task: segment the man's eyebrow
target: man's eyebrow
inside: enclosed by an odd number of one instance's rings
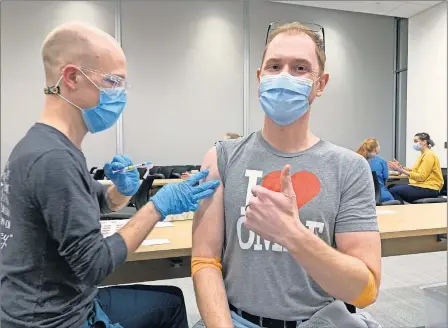
[[[281,61],[281,58],[274,57],[272,58],[268,58],[270,59],[266,60],[266,63],[273,62],[277,62]]]
[[[308,60],[304,58],[294,58],[296,59],[288,60],[286,61],[291,61],[295,63],[300,63],[305,64],[310,67],[312,66],[312,63]],[[279,62],[283,60],[282,58],[278,57],[273,57],[266,60],[266,64]]]

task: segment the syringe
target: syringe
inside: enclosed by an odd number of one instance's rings
[[[150,162],[143,162],[145,163],[135,165],[131,165],[118,170],[112,171],[113,174],[117,173],[130,171],[134,169],[135,168],[147,167],[148,169],[152,167],[152,163]]]

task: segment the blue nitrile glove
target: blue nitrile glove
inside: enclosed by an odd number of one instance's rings
[[[124,172],[119,172],[113,173],[113,171],[119,170],[131,165],[133,165],[133,163],[129,157],[125,155],[116,155],[111,162],[104,164],[104,172],[107,177],[113,182],[118,192],[125,196],[131,196],[135,194],[138,190],[140,186],[139,172],[138,172],[137,168],[133,168],[132,170]]]
[[[197,186],[193,186],[199,181],[207,176],[209,172],[207,169],[189,177],[189,178],[184,181],[179,183],[168,183],[163,187],[152,197],[150,199],[153,203],[155,207],[160,213],[163,221],[168,215],[180,214],[191,211],[196,211],[199,206],[198,202],[203,199],[211,196],[220,183],[218,180],[211,180]]]

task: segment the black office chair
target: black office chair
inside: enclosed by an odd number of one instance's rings
[[[382,202],[381,201],[381,191],[380,186],[378,181],[376,172],[372,171],[372,176],[374,185],[375,193],[375,201],[377,206],[396,205],[401,205],[401,202],[397,200],[393,200]]]
[[[180,179],[182,175],[182,173],[184,173],[188,171],[188,166],[184,165],[185,166],[177,165],[176,166],[172,166],[173,170],[173,171],[170,178],[175,178]]]
[[[136,194],[131,198],[131,202],[135,207],[137,211],[145,205],[148,201],[150,189],[151,189],[153,182],[156,178],[161,178],[158,176],[152,175],[148,175],[142,182]]]
[[[93,174],[93,179],[96,180],[104,180],[105,176],[104,169],[102,169],[96,168],[96,169]]]
[[[154,174],[161,174],[160,171],[161,171],[163,166],[153,166],[153,167],[149,169],[149,174],[153,175]]]
[[[114,212],[106,214],[101,214],[100,220],[114,220],[129,219],[133,216],[134,216],[137,211],[135,207],[123,207],[122,209],[116,212]]]
[[[173,177],[172,174],[174,170],[172,166],[163,166],[160,170],[159,174],[160,173],[164,175],[165,179],[169,179],[176,178],[178,177]]]
[[[444,184],[440,192],[440,196],[435,198],[425,198],[414,201],[413,204],[418,204],[437,203],[446,203],[447,201],[447,197],[446,199],[447,193],[447,170],[446,168],[442,168],[442,175],[444,180]]]

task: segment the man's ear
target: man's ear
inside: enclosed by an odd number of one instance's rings
[[[257,79],[258,83],[260,83],[261,73],[261,68],[258,68],[257,71]]]
[[[65,87],[66,87],[72,90],[76,89],[77,85],[79,81],[77,81],[78,72],[78,68],[72,65],[68,65],[63,68],[62,74],[64,82]]]
[[[319,97],[322,95],[323,95],[324,90],[329,80],[329,74],[324,72],[316,83],[316,96]]]

